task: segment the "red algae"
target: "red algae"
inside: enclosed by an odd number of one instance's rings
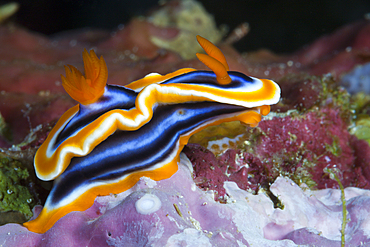
[[[226,172],[226,168],[221,166],[215,156],[212,152],[197,144],[189,144],[182,150],[189,158],[193,165],[194,170],[193,177],[194,175],[194,180],[198,187],[202,188],[206,190],[212,190],[216,191],[216,200],[218,196],[224,197],[225,193],[225,189],[223,187],[223,182],[227,180]]]
[[[333,168],[340,172],[340,179],[345,187],[353,186],[364,188],[369,188],[369,171],[364,163],[370,156],[370,149],[366,142],[355,139],[347,132],[347,123],[341,118],[339,109],[324,108],[317,112],[310,112],[301,116],[294,116],[276,117],[270,120],[261,121],[258,127],[251,130],[249,143],[244,149],[236,150],[227,150],[222,156],[217,157],[200,145],[190,143],[184,151],[194,165],[194,179],[202,188],[216,191],[216,198],[221,200],[225,193],[223,186],[224,181],[235,181],[239,188],[257,193],[260,188],[268,189],[269,185],[279,176],[287,176],[298,184],[304,183],[314,189],[335,188],[339,186],[324,170]]]
[[[369,163],[370,151],[370,147],[366,141],[357,139],[357,137],[353,136],[351,136],[351,146],[353,147],[354,155],[356,158],[354,162],[355,172],[358,176],[357,180],[358,182],[358,187],[363,188],[370,188],[370,168]]]
[[[355,186],[357,175],[352,173],[352,167],[354,163],[353,149],[349,146],[350,136],[347,130],[347,125],[341,118],[338,110],[327,108],[317,113],[313,112],[308,113],[301,117],[293,117],[289,116],[282,118],[275,118],[269,121],[265,121],[260,124],[259,129],[263,133],[257,145],[250,147],[258,157],[263,157],[264,163],[268,163],[272,170],[275,168],[278,172],[271,171],[270,174],[292,176],[292,179],[299,184],[303,182],[308,183],[312,182],[316,183],[319,189],[336,186],[336,182],[332,180],[324,172],[324,168],[336,168],[343,172],[342,183],[346,186]],[[303,169],[308,172],[301,179],[300,171]],[[277,169],[280,165],[283,170]]]

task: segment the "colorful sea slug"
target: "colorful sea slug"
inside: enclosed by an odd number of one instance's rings
[[[63,85],[68,94],[80,103],[67,111],[59,120],[37,152],[34,161],[37,176],[43,180],[55,180],[54,185],[40,214],[37,218],[23,224],[31,231],[43,234],[49,229],[62,217],[72,211],[82,211],[90,208],[97,196],[120,193],[134,186],[141,177],[145,176],[155,180],[167,179],[176,172],[179,155],[190,136],[209,126],[237,120],[255,127],[261,119],[261,115],[267,115],[270,110],[270,105],[278,102],[280,97],[280,87],[271,80],[253,78],[238,72],[230,71],[225,58],[221,51],[209,41],[197,35],[198,41],[208,55],[197,54],[198,59],[213,71],[206,71],[191,69],[182,69],[166,75],[151,74],[126,86],[107,85],[108,72],[104,59],[96,56],[93,50],[83,52],[85,77],[74,67],[69,65],[65,67],[66,77],[62,76]]]

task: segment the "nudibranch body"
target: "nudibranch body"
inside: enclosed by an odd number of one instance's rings
[[[213,71],[203,71],[192,69],[182,69],[166,75],[151,74],[126,86],[107,85],[107,69],[103,58],[98,59],[93,51],[83,51],[86,78],[73,66],[66,67],[66,78],[62,77],[64,87],[71,96],[80,103],[66,112],[60,119],[36,154],[35,159],[35,167],[37,175],[42,180],[56,180],[42,211],[37,218],[23,224],[31,231],[42,233],[51,228],[57,220],[72,211],[82,211],[90,207],[97,196],[120,193],[132,187],[143,175],[155,180],[170,178],[176,171],[180,152],[187,143],[191,135],[209,126],[225,122],[237,120],[255,127],[261,119],[261,115],[267,115],[270,110],[269,105],[277,103],[280,97],[280,87],[271,80],[253,78],[238,72],[228,71],[228,65],[221,51],[210,42],[198,36],[198,40],[208,55],[197,54],[198,58]]]

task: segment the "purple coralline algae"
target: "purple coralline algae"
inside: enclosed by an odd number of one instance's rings
[[[213,201],[213,194],[199,189],[194,183],[191,173],[192,166],[187,158],[182,154],[179,171],[169,179],[156,182],[144,177],[135,187],[120,194],[98,198],[92,207],[84,212],[73,212],[62,218],[46,234],[36,234],[17,224],[10,224],[0,227],[0,243],[4,246],[165,246],[191,246],[195,244],[206,246],[292,246],[305,245],[310,246],[314,243],[319,247],[331,242],[335,246],[340,244],[341,213],[340,190],[330,189],[312,191],[305,187],[301,188],[288,178],[278,177],[269,189],[284,204],[284,209],[275,208],[270,198],[263,193],[257,195],[240,189],[235,182],[225,182],[223,186],[228,196],[224,204]],[[344,190],[347,202],[348,220],[346,236],[348,246],[370,243],[367,226],[369,219],[370,191],[355,188],[348,188]]]

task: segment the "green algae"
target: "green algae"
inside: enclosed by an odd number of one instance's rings
[[[354,112],[357,116],[361,116],[362,114],[367,115],[364,111],[366,108],[366,107],[370,105],[370,95],[368,95],[363,92],[358,92],[360,93],[357,93],[351,97],[351,107],[354,111]]]
[[[23,168],[20,162],[16,161],[4,156],[0,155],[0,212],[16,211],[21,213],[28,219],[33,215],[31,210],[35,204],[35,199],[29,190],[24,184],[29,178],[29,173],[27,169]]]
[[[365,94],[364,92],[361,92],[356,94],[351,97],[351,107],[355,115],[354,119],[354,123],[350,126],[349,131],[350,133],[354,135],[359,139],[364,140],[370,145],[370,117],[368,113],[369,112],[370,100],[370,95]]]
[[[314,168],[316,163],[315,164],[316,159],[310,161],[306,158],[304,158],[304,152],[306,151],[302,150],[295,153],[286,153],[276,154],[272,157],[271,161],[272,165],[272,171],[274,171],[274,174],[268,174],[273,178],[280,176],[288,177],[298,185],[305,184],[311,189],[316,188],[317,184],[312,178],[312,172]],[[270,163],[270,159],[264,159],[262,163],[266,164]]]
[[[4,118],[0,112],[0,136],[4,138],[6,140],[11,141],[12,139],[12,137],[9,127],[6,122]]]
[[[257,192],[260,193],[265,193],[270,199],[273,203],[273,207],[276,208],[280,208],[278,209],[284,210],[285,206],[279,198],[280,197],[276,196],[271,192],[270,187],[269,185],[268,188],[264,189],[262,188]]]
[[[351,128],[350,129],[350,133],[354,135],[359,139],[364,140],[370,145],[370,116],[365,117],[355,122],[355,125]]]
[[[11,2],[0,6],[0,24],[2,23],[17,12],[19,8],[20,5],[18,3],[14,2]]]
[[[352,117],[352,113],[353,113],[351,105],[351,96],[344,88],[340,87],[337,86],[337,81],[329,74],[328,74],[318,79],[322,86],[322,91],[320,94],[320,98],[321,102],[320,106],[324,106],[339,107],[341,110],[342,114],[344,114],[343,117]]]
[[[341,235],[341,246],[344,247],[345,247],[345,229],[347,224],[349,220],[347,218],[347,212],[345,196],[344,187],[340,180],[340,171],[339,171],[336,169],[325,169],[324,172],[329,174],[330,178],[336,181],[338,184],[340,188],[341,192],[342,212],[342,216]]]
[[[341,155],[342,151],[341,146],[340,148],[338,137],[334,136],[333,137],[333,141],[331,145],[330,145],[327,143],[325,143],[325,146],[326,150],[333,154],[335,157],[339,157]]]

